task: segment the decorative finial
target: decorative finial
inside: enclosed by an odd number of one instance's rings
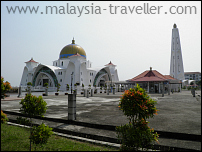
[[[30,59],[33,60],[33,57]]]
[[[175,24],[174,23],[173,28],[177,28],[177,25]]]
[[[72,44],[75,44],[75,41],[73,36]]]
[[[152,71],[152,67],[150,67],[150,71]]]

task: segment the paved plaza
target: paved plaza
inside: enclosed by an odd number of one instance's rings
[[[196,97],[192,97],[191,91],[182,91],[181,93],[165,94],[163,98],[161,94],[149,94],[152,98],[156,100],[157,102],[156,106],[158,110],[158,115],[155,115],[154,118],[148,119],[149,123],[149,126],[155,130],[181,133],[201,135],[201,91],[196,91]],[[96,94],[92,97],[87,98],[82,95],[77,95],[76,100],[76,121],[93,123],[95,124],[99,124],[119,126],[128,123],[128,119],[124,116],[122,111],[119,110],[118,105],[122,92],[117,92],[114,96],[111,92],[108,96],[106,93]],[[45,117],[55,118],[68,119],[68,96],[61,92],[59,96],[55,96],[53,92],[49,92],[49,96],[42,96],[47,103],[48,108]],[[96,129],[80,126],[71,125],[46,121],[42,121],[52,127],[57,127],[63,129],[92,134],[99,135],[116,138],[116,132]],[[159,141],[161,145],[201,150],[201,142],[197,142],[171,139],[159,138]],[[19,104],[20,98],[17,98],[17,94],[11,94],[11,96],[1,101],[1,109],[4,110],[16,112],[19,112],[21,105]],[[38,96],[42,94],[42,92],[35,92],[31,94]],[[12,115],[8,115],[8,118],[16,118]],[[38,123],[41,123],[42,120],[34,120]],[[23,97],[25,96],[23,91],[22,96]]]

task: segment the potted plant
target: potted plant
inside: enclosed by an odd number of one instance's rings
[[[44,96],[48,96],[48,83],[44,83],[45,90],[45,94],[42,95]]]
[[[60,84],[59,82],[57,85],[57,93],[56,91],[55,95],[59,95],[58,91],[59,91],[61,85]]]
[[[69,84],[66,85],[66,90],[69,91]],[[68,95],[67,91],[65,94],[66,95]]]
[[[84,94],[84,84],[82,82],[82,90],[81,94]]]
[[[66,90],[69,91],[69,84],[66,84]]]
[[[106,93],[107,87],[106,83],[104,89],[105,90],[104,93]]]
[[[93,86],[95,87],[94,94],[98,93],[97,92],[96,85]]]

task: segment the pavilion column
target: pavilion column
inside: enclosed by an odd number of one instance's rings
[[[159,84],[159,93],[162,93],[160,92],[161,90],[160,91],[161,86],[160,88],[161,84],[160,82]]]
[[[181,84],[179,84],[180,91],[181,93]]]
[[[168,83],[168,95],[170,95],[170,83]]]
[[[148,83],[147,91],[149,94],[149,81]]]
[[[162,97],[164,97],[164,91],[165,85],[162,81],[163,86],[162,89]]]

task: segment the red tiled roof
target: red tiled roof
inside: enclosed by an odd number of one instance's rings
[[[24,63],[34,62],[35,63],[39,63],[35,61],[34,61],[32,57],[31,60],[30,60]]]
[[[167,81],[167,78],[163,75],[157,71],[155,70],[148,70],[146,71],[145,71],[139,75],[133,78],[128,80],[129,81],[141,82],[144,81]]]
[[[110,61],[111,62],[104,66],[112,65],[117,66],[115,65]]]

